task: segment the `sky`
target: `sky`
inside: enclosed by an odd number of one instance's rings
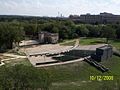
[[[71,15],[69,14],[77,15],[89,13],[94,14],[99,14],[101,12],[107,12],[115,14],[119,14],[120,16],[120,0],[0,0],[0,15],[21,15],[38,16],[51,16],[55,17],[61,14],[66,17],[67,16]]]

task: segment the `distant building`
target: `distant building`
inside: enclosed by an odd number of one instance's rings
[[[100,15],[95,15],[87,14],[78,16],[76,15],[70,15],[70,17],[68,17],[74,21],[77,21],[82,23],[93,24],[105,24],[109,23],[113,24],[116,23],[120,23],[120,15],[115,15],[111,13],[107,13],[106,12],[102,13],[98,14]]]
[[[58,42],[59,38],[59,37],[58,33],[54,33],[44,32],[39,32],[38,37],[39,41],[41,44],[45,43],[49,43],[54,44]]]

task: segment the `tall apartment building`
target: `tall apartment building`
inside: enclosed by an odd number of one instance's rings
[[[111,13],[107,13],[106,12],[102,13],[98,14],[100,15],[95,15],[87,14],[78,16],[76,15],[70,15],[72,16],[68,17],[74,21],[77,21],[83,23],[94,24],[99,23],[100,24],[113,23],[111,24],[116,23],[120,23],[120,15],[115,15]]]

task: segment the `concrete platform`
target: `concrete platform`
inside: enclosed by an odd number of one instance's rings
[[[96,45],[83,45],[85,46],[81,45],[78,47],[74,49],[76,50],[83,50],[90,51],[88,50],[93,51],[94,51],[98,48],[106,45],[108,44],[100,44]]]
[[[19,46],[22,46],[20,47],[24,46],[35,45],[39,44],[39,42],[35,40],[28,40],[26,41],[24,40],[20,42]]]

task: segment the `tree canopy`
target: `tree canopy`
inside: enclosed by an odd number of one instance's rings
[[[105,37],[106,39],[107,44],[108,42],[108,40],[116,37],[116,30],[110,26],[103,26],[102,31],[102,37]]]
[[[0,25],[0,51],[3,51],[7,49],[11,49],[12,47],[13,42],[17,43],[18,41],[18,43],[25,38],[22,37],[24,37],[24,33],[23,29],[20,25],[16,25],[3,23],[1,24]]]
[[[47,31],[53,33],[59,33],[59,39],[61,40],[68,39],[72,39],[80,37],[103,37],[107,38],[107,40],[116,36],[116,39],[119,39],[120,37],[120,24],[112,24],[106,25],[100,24],[96,25],[86,24],[76,24],[70,20],[63,20],[55,19],[57,20],[51,19],[43,19],[37,20],[35,19],[31,20],[33,19],[28,20],[30,19],[21,21],[16,20],[12,20],[11,22],[6,21],[2,22],[0,22],[0,52],[3,51],[5,51],[7,49],[11,49],[12,47],[12,43],[18,43],[26,37],[30,39],[38,39],[38,33],[41,31]]]
[[[51,80],[49,74],[46,70],[42,69],[37,69],[31,66],[17,65],[13,66],[4,66],[0,67],[0,90],[2,89],[3,90],[35,90],[39,89],[44,90],[48,90],[50,85],[51,85]]]

